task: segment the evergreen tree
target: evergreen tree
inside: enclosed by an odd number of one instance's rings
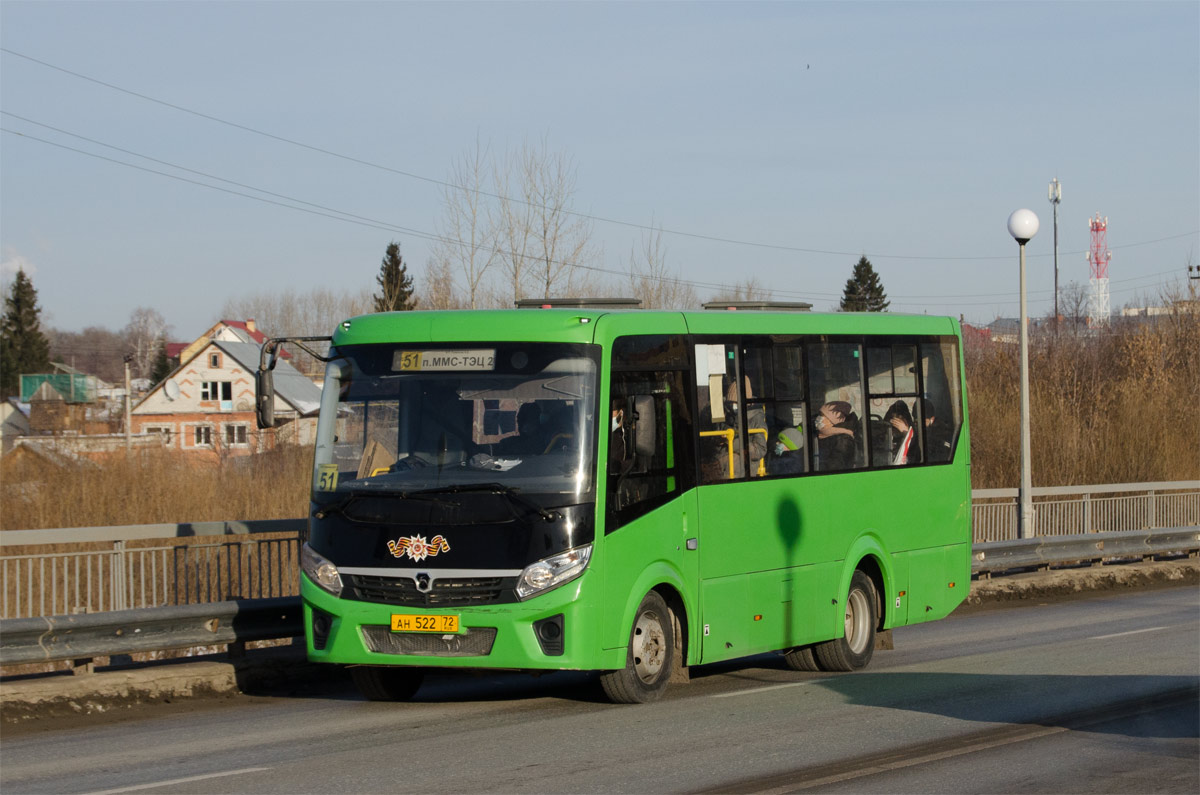
[[[877,273],[868,259],[864,255],[854,267],[851,278],[847,280],[839,308],[840,311],[859,311],[884,312],[890,304]]]
[[[388,245],[376,280],[381,292],[374,295],[374,312],[413,310],[416,306],[412,277],[408,275],[406,266],[401,257],[399,244],[394,241]]]
[[[40,309],[37,304],[37,292],[23,270],[18,270],[9,294],[4,301],[4,312],[0,324],[0,397],[6,398],[19,393],[21,374],[45,373],[50,369],[49,342],[40,329]]]
[[[157,352],[153,362],[153,367],[150,378],[152,384],[157,384],[164,380],[170,373],[173,369],[172,364],[167,355],[167,342],[165,337],[161,337],[158,341],[157,348]]]

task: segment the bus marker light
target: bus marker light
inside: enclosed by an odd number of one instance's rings
[[[948,585],[949,588],[954,588],[955,586],[955,582],[950,582]]]
[[[754,616],[754,621],[761,621],[762,619],[762,615],[758,614]]]

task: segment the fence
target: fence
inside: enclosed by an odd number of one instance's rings
[[[1167,482],[1066,487],[1035,487],[1031,491],[1034,512],[1033,535],[1042,537],[1072,535],[1081,533],[1144,530],[1168,527],[1200,526],[1200,481]],[[1019,506],[1019,489],[989,489],[972,491],[974,543],[1016,540]]]
[[[298,594],[298,547],[306,519],[271,521],[144,525],[121,527],[7,531],[0,533],[0,619],[101,612],[235,600],[293,596]],[[1200,481],[1033,489],[1036,535],[1044,537],[1200,526]],[[1016,540],[1018,504],[1016,488],[973,491],[974,543]]]
[[[235,600],[298,595],[298,550],[304,519],[254,522],[221,522],[29,531],[6,531],[0,534],[0,617],[7,618],[90,613]]]

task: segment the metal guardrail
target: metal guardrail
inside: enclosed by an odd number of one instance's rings
[[[293,637],[303,634],[301,602],[299,596],[270,599],[233,601],[91,614],[0,620],[0,665],[71,660],[88,665],[94,657]],[[1200,528],[1192,527],[1046,538],[978,544],[973,547],[972,572],[987,576],[996,571],[1115,559],[1149,559],[1163,554],[1186,553],[1193,557],[1200,553]]]
[[[0,620],[0,666],[69,660],[88,661],[95,657],[168,650],[292,637],[303,634],[301,604],[298,596],[272,599],[244,600],[88,614]]]
[[[0,532],[0,619],[74,613],[88,613],[231,600],[298,595],[298,547],[307,522],[303,518],[271,521],[207,522]],[[1034,488],[1035,534],[1042,539],[1094,532],[1105,535],[1167,527],[1200,526],[1200,481],[1167,482]],[[1018,489],[990,489],[972,491],[973,536],[976,544],[1017,540]]]
[[[1017,569],[1036,568],[1043,569],[1068,563],[1134,559],[1149,560],[1156,556],[1177,553],[1187,553],[1193,556],[1200,550],[1200,527],[1183,527],[1136,531],[1123,531],[984,543],[973,545],[972,573],[989,577],[993,572]]]

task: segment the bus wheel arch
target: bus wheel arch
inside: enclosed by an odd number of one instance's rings
[[[626,660],[623,668],[602,673],[600,679],[602,687],[608,697],[615,703],[646,703],[658,700],[671,680],[676,661],[675,616],[667,602],[657,590],[651,590],[644,597],[635,612],[626,647]]]
[[[880,632],[885,628],[886,624],[888,606],[887,601],[887,591],[884,574],[879,561],[874,555],[868,554],[861,559],[856,566],[856,570],[861,571],[872,581],[875,587],[876,601],[875,609],[876,615],[876,631]]]
[[[879,597],[875,582],[860,568],[856,568],[843,598],[844,632],[842,636],[816,645],[813,649],[818,663],[822,670],[847,672],[859,670],[867,666],[873,655],[879,619],[878,614]]]
[[[671,585],[663,583],[656,586],[653,590],[659,594],[666,603],[672,617],[674,633],[674,656],[672,678],[672,682],[684,682],[688,681],[687,669],[690,646],[690,628],[686,605],[680,592]]]

